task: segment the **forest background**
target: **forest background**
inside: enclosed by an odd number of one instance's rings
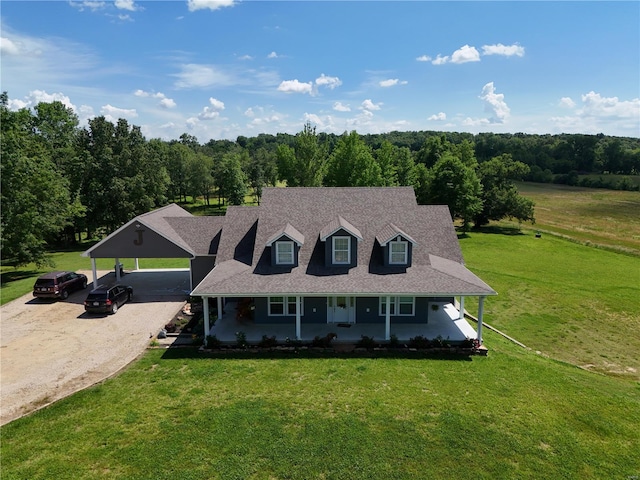
[[[236,140],[213,140],[201,145],[195,137],[184,132],[177,140],[145,139],[140,128],[121,118],[115,125],[102,116],[89,120],[87,127],[80,127],[77,115],[60,102],[41,103],[32,109],[9,110],[7,92],[0,95],[1,217],[1,255],[3,265],[21,266],[33,262],[40,266],[50,264],[49,250],[109,234],[135,216],[174,201],[196,214],[223,214],[227,204],[242,205],[248,197],[259,204],[263,186],[413,186],[419,204],[448,204],[453,220],[459,220],[462,229],[476,228],[506,217],[521,222],[535,222],[533,201],[520,196],[513,182],[519,180],[640,191],[640,138],[574,134],[549,135],[481,133],[477,134],[428,131],[359,135],[355,130],[338,135],[319,132],[308,122],[298,134],[261,134],[256,137],[239,136]]]

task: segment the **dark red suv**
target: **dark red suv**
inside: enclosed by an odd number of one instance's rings
[[[83,274],[78,274],[74,272],[66,271],[55,271],[43,275],[38,278],[34,284],[33,293],[34,297],[41,298],[58,299],[56,298],[67,299],[70,293],[87,287],[87,277]]]

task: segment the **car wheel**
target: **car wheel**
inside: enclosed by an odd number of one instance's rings
[[[113,303],[111,310],[111,313],[114,314],[118,311],[118,307],[117,303]]]
[[[61,293],[61,297],[64,301],[65,300],[68,298],[69,294],[67,290],[63,290]]]

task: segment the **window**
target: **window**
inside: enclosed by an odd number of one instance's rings
[[[280,241],[275,243],[276,247],[276,264],[283,265],[289,265],[294,264],[294,245],[292,241]]]
[[[294,296],[292,297],[269,297],[269,309],[268,316],[282,316],[289,315],[296,316],[296,297]],[[301,308],[300,314],[303,315],[303,301],[302,298],[300,304]]]
[[[408,264],[408,242],[404,241],[397,239],[399,240],[389,242],[389,264]]]
[[[348,264],[351,262],[350,258],[350,254],[351,238],[349,237],[337,236],[332,239],[333,244],[332,257],[332,263],[337,264]]]
[[[403,297],[390,297],[390,316],[415,316],[415,298],[402,296]],[[379,297],[379,316],[386,316],[386,297]]]

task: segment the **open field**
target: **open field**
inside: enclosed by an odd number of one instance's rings
[[[535,350],[557,359],[600,372],[636,379],[640,379],[640,284],[640,258],[586,246],[547,234],[537,239],[532,231],[507,231],[495,229],[494,233],[471,233],[460,240],[467,266],[495,289],[499,296],[488,298],[485,304],[485,321]],[[476,311],[475,302],[470,299],[465,305],[470,312]]]
[[[517,183],[520,193],[536,202],[535,213],[536,223],[532,228],[564,236],[582,243],[599,246],[640,256],[640,192],[633,192],[583,188],[560,185],[531,183]],[[530,228],[530,224],[523,224],[523,228]],[[500,222],[505,225],[510,222]]]
[[[489,332],[486,338],[491,347],[490,356],[461,359],[318,357],[290,354],[208,358],[194,349],[153,350],[117,377],[2,428],[2,479],[103,479],[114,478],[143,479],[437,479],[554,478],[577,479],[629,478],[640,473],[640,408],[637,385],[578,369],[526,351]]]

